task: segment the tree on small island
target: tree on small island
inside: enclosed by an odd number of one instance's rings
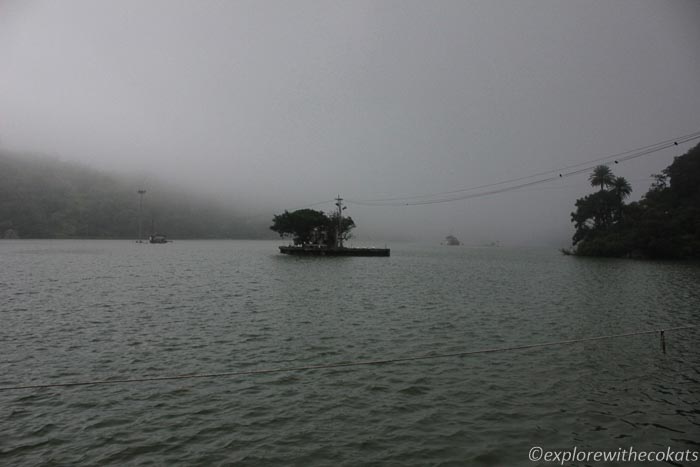
[[[273,224],[270,229],[278,233],[282,237],[291,237],[296,245],[316,245],[328,247],[336,247],[338,236],[338,229],[340,223],[340,237],[344,241],[351,237],[351,231],[356,225],[351,217],[343,216],[339,224],[339,216],[338,212],[328,215],[323,212],[310,209],[302,209],[291,212],[285,210],[283,214],[274,215]]]
[[[449,235],[445,238],[447,245],[452,246],[459,246],[461,243],[456,237],[452,235]]]
[[[674,158],[674,162],[659,174],[653,175],[655,181],[640,201],[625,204],[625,199],[633,192],[629,182],[623,177],[615,177],[609,167],[601,165],[595,168],[589,179],[593,187],[601,187],[598,191],[577,200],[571,218],[576,230],[573,237],[574,250],[561,250],[565,253],[583,256],[636,257],[659,258],[700,258],[700,144],[685,154]]]

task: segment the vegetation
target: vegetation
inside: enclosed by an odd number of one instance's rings
[[[136,238],[138,234],[139,201],[137,192],[138,188],[147,188],[143,204],[143,236],[147,237],[152,228],[173,238],[243,238],[260,237],[265,231],[263,226],[256,227],[248,225],[230,209],[176,190],[153,184],[147,187],[138,186],[135,181],[108,175],[79,165],[48,159],[0,154],[0,238]]]
[[[447,245],[454,246],[458,246],[460,245],[460,241],[454,236],[453,235],[449,235],[445,238]]]
[[[284,211],[284,213],[273,217],[273,225],[269,228],[276,232],[282,237],[291,237],[296,245],[305,245],[314,244],[332,247],[336,246],[338,235],[339,220],[337,212],[327,215],[321,211],[310,209],[303,209],[292,212]],[[351,217],[343,217],[340,226],[342,239],[347,241],[351,236],[350,232],[356,225]]]
[[[660,174],[654,175],[655,181],[639,202],[625,203],[632,190],[630,184],[622,177],[615,177],[607,166],[597,166],[589,178],[592,186],[600,187],[598,191],[577,200],[576,209],[571,215],[576,230],[573,239],[574,249],[565,252],[585,256],[638,257],[659,258],[700,258],[700,144],[685,154],[675,158],[673,163]]]
[[[613,174],[609,167],[605,165],[598,165],[594,170],[592,174],[590,175],[589,180],[593,187],[600,186],[600,190],[603,191],[607,187],[613,185],[615,178]]]

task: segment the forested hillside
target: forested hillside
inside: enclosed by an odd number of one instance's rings
[[[136,180],[110,175],[82,166],[53,159],[13,155],[0,153],[0,237],[39,238],[136,238],[138,234],[139,197],[137,190],[144,187],[147,191],[143,205],[143,232],[146,237],[153,227],[172,238],[255,238],[266,234],[266,225],[250,225],[231,207],[222,206],[183,191],[167,188],[163,184],[140,187]]]
[[[681,156],[675,157],[674,162],[655,177],[655,181],[640,201],[627,204],[623,201],[631,193],[631,187],[624,178],[614,176],[607,166],[598,166],[590,178],[591,184],[600,189],[596,192],[578,200],[572,217],[576,230],[573,240],[575,247],[574,253],[584,256],[599,256],[665,258],[677,259],[686,258],[700,259],[700,144]]]

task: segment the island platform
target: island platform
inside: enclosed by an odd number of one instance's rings
[[[364,248],[342,247],[328,247],[308,245],[303,246],[280,246],[279,248],[281,253],[285,254],[303,256],[346,256],[379,257],[390,257],[390,248]]]

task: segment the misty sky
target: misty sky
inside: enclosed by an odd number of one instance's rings
[[[0,2],[0,147],[6,150],[42,154],[85,162],[96,168],[146,174],[214,195],[250,212],[277,212],[341,195],[357,200],[448,191],[555,169],[700,130],[700,2],[688,0],[513,1],[142,1],[16,1]],[[507,244],[567,244],[573,232],[569,218],[575,199],[589,191],[586,174],[519,191],[438,205],[386,207],[350,206],[359,239],[372,241],[400,236],[439,242],[449,233],[474,244],[498,240]],[[660,171],[695,142],[613,167],[632,182],[637,198],[649,187],[649,174]]]

